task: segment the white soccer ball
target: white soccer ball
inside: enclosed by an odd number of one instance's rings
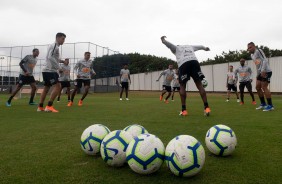
[[[154,135],[150,134],[142,134],[132,140],[129,145],[126,152],[126,159],[128,163],[128,164],[133,171],[140,174],[150,174],[156,172],[161,166],[163,162],[164,158],[165,149],[164,145],[160,139]]]
[[[207,147],[213,154],[221,156],[226,156],[232,154],[232,153],[235,149],[237,144],[237,140],[236,136],[234,132],[230,127],[223,125],[215,125],[209,129],[206,135],[205,142]]]
[[[203,80],[201,81],[204,88],[206,88],[208,85],[208,81],[204,78],[205,79],[201,79]]]
[[[134,137],[136,137],[142,134],[146,134],[145,133],[147,134],[148,132],[143,126],[136,124],[132,124],[134,125],[130,125],[124,128],[124,132],[125,131],[129,133]]]
[[[193,137],[188,135],[180,135],[171,140],[167,146],[165,152],[165,156],[166,162],[168,167],[172,173],[178,176],[181,176],[188,177],[196,175],[202,168],[204,164],[205,160],[205,152],[203,147],[199,141]]]
[[[130,134],[122,130],[116,130],[114,131],[109,133],[103,140],[101,144],[101,148],[100,150],[102,158],[108,165],[118,167],[122,166],[126,161],[126,150],[128,146],[128,145],[133,138]]]
[[[81,136],[80,144],[82,149],[86,154],[91,155],[95,155],[98,153],[100,153],[100,146],[102,141],[106,135],[110,133],[110,130],[105,126],[101,124],[94,124],[85,129]]]

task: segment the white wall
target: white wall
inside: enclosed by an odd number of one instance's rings
[[[206,91],[215,92],[226,92],[226,75],[228,71],[228,66],[233,65],[235,70],[239,65],[239,60],[238,62],[224,63],[223,64],[209,65],[202,66],[201,68],[207,80],[209,85],[207,86]],[[131,90],[151,90],[155,91],[158,90],[162,90],[163,76],[158,83],[156,80],[159,76],[162,71],[157,71],[155,72],[143,73],[130,75],[132,81],[130,87]],[[279,80],[282,79],[282,57],[274,57],[269,59],[271,70],[272,68],[273,74],[271,79],[270,90],[273,92],[282,92],[282,82]],[[102,85],[102,79],[103,81],[103,85],[107,85],[109,83],[109,85],[116,85],[116,77],[109,78],[109,81],[105,78],[101,79],[96,79],[96,85]],[[256,68],[252,61],[246,61],[246,64],[252,68],[253,74],[253,80],[254,78],[253,86],[253,90],[256,91],[255,88]],[[198,91],[194,83],[192,77],[187,86],[187,91]],[[119,76],[118,79],[119,81]]]

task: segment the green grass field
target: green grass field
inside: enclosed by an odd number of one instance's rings
[[[209,102],[212,112],[210,117],[203,117],[203,107],[199,94],[189,94],[188,105],[188,117],[177,116],[180,110],[180,100],[177,93],[174,101],[167,104],[159,101],[159,92],[131,92],[129,101],[119,101],[118,93],[98,94],[92,94],[87,97],[82,108],[76,105],[80,95],[76,96],[74,107],[66,107],[66,96],[62,96],[61,103],[55,102],[55,107],[61,112],[55,113],[36,112],[36,107],[27,105],[28,97],[12,101],[12,107],[8,108],[4,105],[9,95],[0,95],[0,101],[1,105],[0,134],[0,183],[138,183],[207,183],[211,184],[220,183],[282,183],[282,145],[281,141],[282,133],[282,96],[274,96],[273,100],[276,110],[271,112],[256,111],[250,100],[249,94],[245,96],[245,106],[240,106],[234,99],[226,103],[224,94],[208,94]],[[92,157],[85,154],[80,147],[80,137],[85,128],[97,122],[105,125],[111,130],[122,129],[130,124],[137,123],[143,125],[149,132],[158,136],[166,146],[168,142],[176,136],[182,134],[192,135],[202,143],[206,152],[206,159],[203,171],[191,178],[182,178],[174,176],[164,164],[159,171],[152,175],[142,176],[135,173],[127,166],[119,168],[108,167],[99,156]],[[237,147],[232,156],[222,158],[211,155],[207,149],[204,142],[206,133],[209,128],[217,124],[224,124],[231,127],[235,131],[238,141]]]

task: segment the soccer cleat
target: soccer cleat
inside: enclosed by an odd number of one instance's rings
[[[244,105],[244,102],[240,102],[240,105]]]
[[[229,102],[229,99],[227,99],[226,102]]]
[[[38,107],[37,110],[37,112],[43,112],[44,110],[44,108],[42,107]]]
[[[171,101],[174,102],[173,98]]]
[[[164,103],[168,104],[170,102],[168,100],[164,100]]]
[[[29,105],[38,105],[38,103],[34,102],[29,102]]]
[[[57,100],[58,103],[61,101]]]
[[[265,112],[274,110],[274,107],[271,105],[269,105],[265,107],[263,111]]]
[[[237,100],[238,104],[240,101],[238,98]]]
[[[7,107],[11,107],[11,102],[10,104],[7,100],[6,105]]]
[[[208,107],[206,108],[205,108],[204,112],[204,116],[209,116],[211,111],[209,107]]]
[[[255,109],[258,110],[264,109],[268,106],[265,104],[260,104],[260,106]]]
[[[122,98],[120,98],[120,101],[122,101]]]
[[[163,97],[164,96],[160,95],[160,101],[162,101]]]
[[[127,102],[129,99],[130,98],[126,98]]]
[[[179,115],[182,116],[187,116],[188,114],[187,110],[182,110],[184,111],[181,111]]]
[[[56,113],[60,111],[57,111],[56,108],[55,110],[53,106],[46,106],[44,111],[47,112],[51,112]]]
[[[83,101],[81,99],[80,101],[79,99],[78,106],[82,106],[83,105]]]
[[[252,101],[252,104],[255,105],[256,105],[256,101]]]
[[[69,107],[73,105],[73,102],[71,101],[66,105]]]

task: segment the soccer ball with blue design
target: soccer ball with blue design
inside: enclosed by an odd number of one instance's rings
[[[236,147],[237,143],[237,139],[235,134],[233,130],[229,127],[225,125],[215,125],[209,129],[206,135],[205,142],[207,147],[213,154],[221,156],[225,156],[229,155],[233,153]]]
[[[179,135],[170,141],[166,148],[165,153],[165,157],[166,163],[168,167],[172,173],[178,176],[188,177],[196,175],[203,167],[205,160],[205,152],[203,147],[199,141],[193,137],[188,135]]]
[[[95,155],[98,153],[100,153],[100,146],[102,141],[106,135],[110,133],[110,130],[105,126],[101,124],[94,124],[85,129],[81,136],[80,144],[82,149],[86,154],[91,155]]]
[[[208,82],[204,77],[201,82],[204,88],[206,88],[208,86]]]
[[[148,132],[143,126],[136,124],[132,124],[134,125],[130,125],[124,128],[124,132],[125,131],[129,133],[134,137],[136,137],[142,134],[147,134]]]
[[[129,145],[126,152],[126,159],[128,163],[128,164],[133,171],[140,174],[150,174],[156,172],[161,166],[163,162],[165,149],[164,145],[160,139],[154,135],[150,134],[142,134],[132,140]]]
[[[107,135],[106,135],[101,144],[101,148],[100,151],[102,158],[107,164],[111,166],[118,167],[123,166],[126,161],[126,150],[128,146],[128,145],[133,138],[132,135],[127,132],[123,130],[116,130],[112,132],[111,132]]]

